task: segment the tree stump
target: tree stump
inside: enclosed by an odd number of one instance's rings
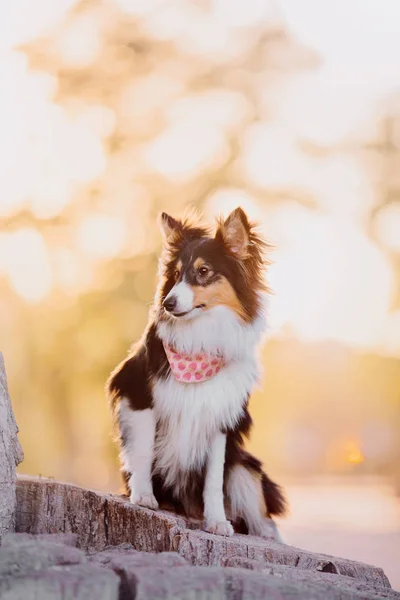
[[[0,542],[5,533],[15,530],[16,492],[16,466],[23,461],[23,453],[17,437],[18,429],[11,406],[11,402],[8,390],[5,368],[2,354],[0,352]]]

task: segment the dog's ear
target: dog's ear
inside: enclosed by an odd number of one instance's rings
[[[161,231],[163,235],[165,241],[169,241],[175,236],[180,234],[182,230],[182,223],[170,216],[164,212],[162,212],[159,218],[159,222]]]
[[[248,249],[250,238],[250,225],[244,211],[239,207],[230,213],[226,220],[220,220],[218,224],[216,235],[216,239],[221,240],[231,253],[241,259],[248,257]]]

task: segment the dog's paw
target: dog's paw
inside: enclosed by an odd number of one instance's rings
[[[264,538],[264,539],[268,539],[283,543],[283,541],[279,533],[276,523],[270,519],[266,519],[258,523],[256,527],[253,526],[253,528],[249,527],[249,535],[252,535]]]
[[[259,534],[262,538],[267,539],[271,539],[276,541],[280,543],[284,543],[276,524],[274,521],[268,519],[263,525]]]
[[[210,533],[218,535],[227,536],[231,536],[235,533],[232,525],[229,521],[225,520],[226,521],[212,522],[206,522],[205,526],[205,530]]]
[[[134,493],[136,494],[131,494],[130,498],[130,502],[137,505],[154,510],[157,510],[159,506],[157,501],[155,497],[152,493]]]

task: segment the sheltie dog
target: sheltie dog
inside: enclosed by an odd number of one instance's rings
[[[226,536],[238,532],[261,536],[268,535],[265,518],[285,513],[285,501],[282,489],[264,474],[261,462],[244,450],[244,440],[249,434],[252,423],[248,410],[249,396],[260,375],[256,350],[266,325],[264,312],[265,282],[264,243],[242,209],[238,208],[224,220],[218,220],[215,235],[206,227],[186,219],[177,220],[163,212],[160,219],[164,248],[160,264],[160,282],[148,325],[141,340],[110,376],[107,389],[120,438],[122,470],[131,503],[152,509],[168,507],[189,517],[203,518],[205,531]]]

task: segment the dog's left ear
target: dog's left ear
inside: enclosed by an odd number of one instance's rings
[[[218,239],[224,243],[231,253],[241,259],[247,258],[248,254],[250,227],[246,214],[239,206],[227,217],[225,221],[219,221],[219,223],[216,234],[216,239]]]
[[[160,228],[164,238],[166,242],[167,241],[171,240],[173,236],[174,236],[180,233],[182,229],[182,225],[181,222],[175,219],[166,213],[162,212],[159,219]]]

